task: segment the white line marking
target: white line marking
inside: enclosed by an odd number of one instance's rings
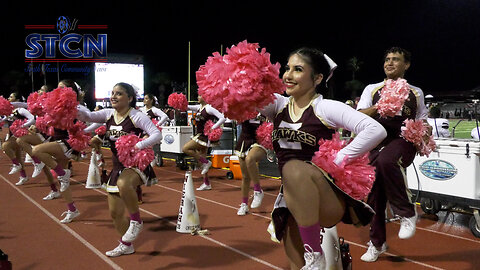
[[[248,254],[242,251],[232,247],[224,243],[218,241],[210,237],[200,235],[201,237],[205,239],[221,246],[239,254],[257,262],[277,270],[282,270],[283,268],[278,267],[268,262]],[[155,217],[159,219],[164,219],[164,218],[154,213],[140,207],[138,208],[143,212]],[[95,189],[93,189],[93,190],[102,194],[107,195],[107,193],[101,190]],[[178,225],[174,222],[167,220],[168,223],[173,225],[174,226]],[[75,182],[82,184],[80,185],[86,185],[72,178],[70,179],[74,181]],[[166,189],[170,189],[171,188],[165,187]],[[227,205],[223,205],[228,207],[230,207]],[[177,190],[171,189],[172,190],[176,191]],[[215,201],[210,201],[213,202]]]
[[[222,203],[212,200],[202,197],[195,195],[195,198],[199,199],[215,204],[229,208],[234,209],[235,211],[239,210],[237,209],[239,208]],[[171,191],[173,191],[181,194],[183,192],[169,187],[158,184],[156,184],[154,185]],[[257,216],[268,220],[272,220],[271,219],[270,217],[255,213],[251,213],[251,215]]]
[[[198,235],[201,237],[216,244],[221,246],[230,250],[246,257],[257,262],[265,265],[271,267],[271,268],[280,270],[283,269],[258,258],[248,254],[242,251],[216,240],[210,237],[203,235]],[[144,209],[141,209],[142,211],[160,219],[164,219],[164,218]],[[178,225],[174,222],[167,220],[168,223],[174,226]]]
[[[444,268],[435,267],[435,266],[427,264],[413,260],[407,258],[402,256],[397,255],[387,252],[385,252],[386,255],[396,257],[401,257],[406,261],[423,266],[429,268],[439,270],[444,270]],[[360,247],[367,249],[369,247],[357,243],[345,240],[345,242],[355,246]]]
[[[417,226],[417,230],[421,230],[441,235],[454,238],[468,241],[480,244],[480,240],[471,239],[464,237],[437,231],[430,229]],[[221,203],[215,202],[205,198],[201,198],[201,199],[232,208],[232,206],[224,205]],[[159,169],[166,172],[168,172],[183,175],[182,173],[169,171],[165,169]],[[220,181],[211,180],[211,182],[221,183],[222,184],[226,185],[235,186],[234,185],[223,183]],[[169,189],[171,189],[167,187],[163,186],[162,187]],[[273,195],[277,197],[277,194]],[[398,224],[400,223],[396,222],[394,222]]]
[[[212,182],[219,183],[228,186],[232,187],[241,188],[240,186],[235,185],[227,183],[221,182],[223,181],[209,180]],[[157,168],[157,169],[168,172],[178,174],[184,176],[184,174],[174,171],[170,171],[165,169],[159,168]],[[266,192],[263,193],[271,196],[276,197],[277,197],[278,193],[277,194]]]
[[[34,200],[28,195],[11,183],[2,175],[0,175],[1,178],[8,184],[28,200],[53,220],[64,229],[77,239],[89,249],[109,265],[114,269],[121,270],[122,268],[111,260],[105,255],[97,249],[80,235],[66,225],[61,223],[56,217],[43,207]]]
[[[428,229],[420,227],[417,227],[417,229],[426,231],[463,240],[467,240],[476,243],[480,243],[480,241],[475,240],[459,236],[449,234]],[[432,269],[443,270],[443,268],[439,268],[435,266],[426,264],[421,262],[409,259],[405,257],[401,257],[406,261],[427,267]],[[237,208],[229,205],[218,202],[202,197],[196,196],[196,198],[232,209],[237,210]],[[165,189],[179,193],[183,192],[169,187],[158,184],[154,185]],[[345,242],[351,243],[353,245],[367,249],[367,246],[345,240]],[[184,174],[178,172],[166,170],[167,169],[156,168],[162,171],[178,174],[183,176]],[[250,213],[253,215],[266,219],[271,220],[271,218],[269,217],[254,213]],[[390,256],[400,257],[400,255],[396,255],[391,253],[384,253]],[[141,210],[151,215],[158,217],[154,214],[143,209]],[[176,226],[176,223],[170,222],[169,222]],[[216,240],[211,239],[215,242]],[[205,235],[201,237],[206,237]],[[249,256],[251,255],[245,254]],[[219,181],[214,181],[217,182]]]

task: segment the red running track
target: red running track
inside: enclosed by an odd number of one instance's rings
[[[8,175],[11,163],[7,156],[2,154],[0,160],[0,249],[7,253],[14,269],[212,269],[288,269],[288,263],[282,245],[271,241],[266,231],[272,206],[280,184],[279,179],[261,178],[261,184],[266,194],[261,208],[243,217],[236,216],[236,212],[241,200],[239,180],[226,180],[225,170],[214,169],[210,172],[213,191],[195,191],[202,228],[210,231],[211,235],[197,236],[177,233],[175,229],[185,172],[175,167],[173,162],[166,161],[164,166],[155,169],[160,182],[155,186],[143,188],[145,204],[140,205],[142,217],[145,223],[144,229],[134,244],[136,250],[135,254],[112,258],[105,257],[104,253],[117,245],[118,236],[111,221],[104,191],[84,188],[88,165],[87,161],[74,163],[74,173],[72,184],[73,196],[81,215],[71,223],[64,225],[59,222],[60,215],[67,209],[61,198],[51,201],[42,201],[43,197],[50,191],[44,175],[31,179],[23,186],[15,186],[19,175]],[[396,235],[400,226],[397,222],[387,223],[389,250],[374,263],[363,263],[359,257],[366,251],[368,239],[368,227],[356,228],[350,225],[338,224],[338,232],[350,245],[354,269],[479,269],[480,239],[475,238],[464,224],[470,217],[456,213],[440,213],[438,220],[423,214],[419,208],[420,219],[417,225],[417,234],[410,240],[400,240]],[[201,184],[199,172],[193,172],[195,188]],[[32,174],[33,166],[26,165],[27,176]],[[104,150],[109,164],[109,151]]]

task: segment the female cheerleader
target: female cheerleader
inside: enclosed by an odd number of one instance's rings
[[[224,115],[210,105],[207,104],[199,94],[198,99],[199,105],[188,105],[188,109],[196,112],[195,120],[196,122],[195,128],[196,134],[192,139],[183,146],[183,152],[193,157],[202,164],[201,168],[202,168],[201,174],[203,175],[203,183],[197,190],[201,191],[204,190],[210,190],[212,189],[207,175],[208,171],[212,164],[213,163],[205,158],[209,147],[218,145],[218,141],[210,142],[205,134],[204,136],[204,129],[205,125],[208,120],[218,120],[213,126],[212,129],[220,127],[225,121]]]
[[[374,212],[365,203],[354,199],[338,188],[328,174],[309,162],[318,148],[318,139],[331,139],[335,128],[345,128],[357,134],[353,141],[340,151],[335,158],[335,164],[339,164],[345,159],[350,160],[368,152],[384,139],[386,135],[385,129],[376,121],[344,104],[336,101],[323,99],[315,89],[325,87],[334,67],[329,64],[330,59],[319,50],[307,48],[302,48],[290,53],[283,78],[289,98],[276,94],[276,101],[259,111],[273,121],[274,128],[272,139],[282,177],[283,190],[277,199],[276,206],[286,204],[287,209],[282,207],[275,209],[272,215],[275,226],[275,233],[278,240],[284,239],[284,246],[291,265],[292,269],[325,269],[325,257],[321,248],[321,227],[331,227],[340,222],[367,225]],[[278,222],[278,213],[283,213],[284,223]]]
[[[27,154],[31,156],[34,164],[34,171],[32,177],[38,176],[42,170],[45,174],[51,190],[49,194],[42,199],[45,200],[51,200],[60,197],[60,193],[57,188],[53,178],[52,174],[48,168],[44,166],[44,164],[38,158],[33,155],[32,150],[32,146],[38,145],[46,141],[46,139],[48,136],[37,131],[35,124],[29,127],[30,134],[17,138],[16,142]],[[45,85],[37,92],[41,95],[52,90]]]
[[[155,96],[154,95],[149,93],[145,95],[143,102],[145,107],[141,107],[139,110],[147,115],[151,119],[158,119],[158,123],[156,123],[156,126],[161,126],[168,120],[168,116],[161,110],[156,107],[157,100]],[[141,205],[143,202],[143,193],[141,187],[142,186],[138,186],[136,191],[138,197],[138,201]],[[151,165],[152,167],[154,166],[154,162],[153,160]]]
[[[19,180],[15,185],[22,185],[28,181],[28,178],[24,169],[24,163],[23,159],[21,155],[22,151],[21,147],[16,142],[17,138],[13,135],[10,129],[5,141],[2,145],[2,148],[6,155],[10,158],[12,162],[12,166],[9,174],[20,172],[20,176]],[[10,116],[6,118],[9,128],[14,121],[18,119],[22,120],[27,119],[26,123],[22,124],[24,128],[30,127],[35,121],[34,117],[29,111],[24,108],[15,108]],[[19,97],[20,97],[18,92],[14,92],[9,95],[8,101],[12,103],[19,102]]]
[[[50,137],[50,142],[45,142],[34,147],[31,155],[37,158],[46,166],[54,171],[57,175],[57,179],[60,183],[60,193],[67,203],[67,211],[61,214],[66,217],[59,222],[64,223],[69,223],[80,214],[74,203],[70,187],[70,182],[71,170],[67,167],[73,151],[67,141],[69,137],[68,131],[55,128],[54,131],[54,135]],[[79,97],[77,85],[73,81],[69,80],[61,80],[58,85],[59,88],[63,88],[68,87],[77,93],[77,101]],[[84,107],[78,105],[79,110]]]
[[[138,142],[135,148],[142,149],[153,146],[161,141],[161,133],[146,115],[135,109],[136,95],[134,88],[130,85],[126,83],[119,83],[114,86],[111,97],[111,101],[113,109],[105,109],[95,112],[90,112],[85,110],[79,111],[79,119],[83,121],[102,123],[106,123],[107,131],[105,137],[110,141],[112,154],[113,169],[109,176],[107,186],[109,210],[115,227],[118,233],[122,236],[119,244],[115,249],[105,252],[107,256],[114,257],[126,254],[130,254],[134,253],[134,248],[132,244],[139,234],[143,226],[140,216],[138,202],[136,192],[136,187],[142,184],[150,185],[152,181],[156,180],[154,175],[153,168],[149,165],[143,172],[136,168],[125,168],[118,159],[118,154],[115,146],[115,142],[119,137],[133,133],[138,136],[145,132],[149,135],[145,140]],[[124,216],[125,207],[130,215],[130,221]]]
[[[242,202],[236,214],[240,216],[246,215],[249,211],[248,202],[248,197],[250,186],[250,181],[252,180],[254,184],[254,191],[253,200],[250,207],[252,208],[256,208],[260,206],[264,195],[260,185],[259,176],[259,172],[257,162],[263,159],[267,156],[267,149],[261,145],[257,143],[256,136],[256,131],[262,122],[265,122],[265,118],[259,114],[255,119],[251,119],[243,122],[241,126],[242,127],[240,136],[235,149],[235,154],[239,157],[239,161],[242,174],[242,182],[241,186]]]
[[[163,111],[156,107],[157,100],[155,96],[152,94],[146,94],[143,101],[144,105],[145,106],[140,108],[140,111],[148,115],[150,119],[155,119],[159,118],[158,121],[157,126],[159,126],[163,125],[163,123],[169,119],[168,117]]]

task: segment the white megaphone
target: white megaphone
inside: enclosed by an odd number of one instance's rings
[[[336,226],[334,226],[330,228],[324,228],[324,232],[322,234],[322,250],[324,251],[326,260],[326,270],[343,270],[341,255],[339,240],[337,232]]]
[[[90,162],[88,172],[87,179],[85,187],[89,189],[100,188],[101,186],[101,176],[97,161],[97,154],[95,149],[93,148],[92,150]]]
[[[198,208],[194,192],[194,188],[192,176],[192,171],[186,171],[185,178],[183,188],[182,196],[180,204],[178,217],[177,222],[176,231],[180,233],[192,233],[193,231],[200,230],[201,228],[200,224]]]
[[[31,156],[27,153],[25,153],[25,161],[23,162],[28,163],[34,163],[34,162]]]

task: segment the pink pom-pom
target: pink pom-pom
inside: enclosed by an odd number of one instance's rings
[[[402,108],[405,102],[409,95],[410,90],[406,80],[404,79],[398,79],[396,80],[388,79],[385,84],[385,87],[381,91],[381,96],[377,104],[377,109],[380,116],[384,118],[388,117],[392,117],[396,115]]]
[[[428,135],[428,130],[424,122],[420,120],[416,120],[406,119],[404,122],[405,126],[401,128],[401,136],[406,140],[414,144],[418,151],[421,156],[426,156],[428,157],[430,153],[436,149],[436,145],[432,135]]]
[[[204,128],[204,134],[208,137],[209,141],[213,141],[212,142],[220,140],[221,137],[223,133],[223,129],[220,127],[213,129],[212,128],[214,125],[213,121],[209,120],[208,120],[205,125]]]
[[[77,121],[73,126],[73,127],[68,130],[69,134],[69,138],[67,141],[68,143],[72,148],[73,149],[77,151],[81,151],[88,147],[90,139],[90,136],[87,132],[86,134],[83,130],[87,127],[86,126],[83,122],[79,121]]]
[[[153,118],[152,117],[152,121],[155,126],[160,130],[158,131],[162,131],[162,127],[158,125],[159,121]]]
[[[41,95],[37,92],[32,92],[27,99],[27,105],[28,111],[32,113],[34,115],[40,116],[44,115],[43,103],[46,98],[48,94],[49,93],[45,93]]]
[[[55,134],[55,130],[54,127],[51,126],[47,128],[46,134],[49,136],[53,136]]]
[[[197,83],[199,87],[198,92],[206,102],[223,113],[227,117],[242,122],[252,118],[257,115],[256,109],[264,107],[274,101],[274,93],[284,93],[285,87],[279,77],[280,63],[273,65],[270,61],[270,54],[266,52],[264,47],[260,52],[258,43],[248,43],[246,40],[229,49],[227,47],[227,52],[223,57],[217,52],[213,53],[213,57],[208,57],[207,62],[199,68],[196,73]]]
[[[23,120],[18,119],[14,121],[10,127],[10,130],[14,136],[18,138],[29,134],[29,132],[27,128],[23,127],[23,126],[27,121],[27,119],[23,119]]]
[[[6,99],[4,97],[0,96],[0,115],[5,115],[7,116],[12,114],[14,108],[12,104]]]
[[[175,109],[182,111],[187,111],[188,107],[188,102],[186,96],[182,93],[173,93],[169,95],[167,103],[168,103],[168,105]]]
[[[49,136],[53,136],[54,134],[54,127],[50,125],[52,121],[50,115],[47,115],[47,114],[43,116],[37,117],[35,124],[37,130]]]
[[[346,193],[355,199],[362,200],[369,194],[375,179],[375,170],[373,166],[369,165],[368,153],[349,161],[348,164],[344,160],[338,167],[334,162],[338,152],[348,143],[348,142],[340,140],[340,133],[335,133],[332,138],[332,140],[325,140],[321,139],[319,142],[320,147],[312,159],[313,163],[327,172],[335,179],[335,184]]]
[[[258,143],[267,149],[273,150],[272,135],[273,127],[273,123],[269,122],[264,122],[257,128],[256,133],[256,138]]]
[[[36,118],[35,126],[37,130],[41,132],[46,134],[47,133],[49,117],[47,116],[41,116]]]
[[[77,113],[77,108],[78,102],[76,93],[70,88],[58,88],[50,92],[49,92],[43,103],[45,112],[47,114],[51,117],[51,125],[56,128],[64,130],[67,130],[73,127],[74,123]]]
[[[146,169],[149,164],[154,160],[154,153],[153,149],[149,148],[148,148],[140,150],[136,153],[135,158],[136,162],[136,166],[142,171]]]
[[[106,126],[103,125],[101,126],[96,129],[95,128],[95,133],[100,136],[102,136],[106,134]]]
[[[119,138],[115,143],[115,147],[116,147],[119,160],[125,167],[134,167],[135,165],[135,150],[134,148],[137,142],[140,140],[138,136],[134,135],[124,135]]]
[[[135,149],[135,145],[141,140],[138,136],[134,135],[124,135],[119,138],[115,143],[115,148],[116,146],[119,161],[126,167],[137,167],[143,171],[151,162],[154,158],[154,154],[153,149],[149,148],[140,150],[139,149]]]

